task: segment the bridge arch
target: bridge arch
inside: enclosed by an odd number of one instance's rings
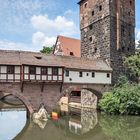
[[[70,86],[64,89],[66,90],[63,91],[63,95],[67,95],[68,97],[68,102],[74,101],[74,100],[70,100],[71,96],[71,93],[75,91],[75,92],[79,92],[79,91],[81,92],[80,99],[81,106],[86,107],[97,108],[97,104],[98,102],[102,97],[102,93],[99,91],[93,88],[86,87],[82,86]],[[76,101],[78,102],[78,100],[75,100]]]
[[[33,112],[33,108],[31,104],[27,98],[20,93],[12,92],[11,93],[9,92],[1,91],[0,94],[0,99],[4,98],[4,97],[12,95],[13,96],[19,99],[23,104],[26,108],[27,110],[27,117],[30,118],[34,111]]]

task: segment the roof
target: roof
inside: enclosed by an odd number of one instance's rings
[[[112,71],[111,67],[104,61],[101,59],[93,59],[93,60],[85,58],[81,58],[68,56],[62,56],[52,55],[48,55],[40,53],[35,52],[17,51],[10,51],[0,50],[0,65],[28,65],[45,66],[50,66],[63,67],[73,69],[91,70],[102,71]]]
[[[68,56],[70,56],[70,52],[71,52],[75,55],[73,56],[80,57],[81,57],[81,54],[80,41],[79,39],[69,38],[71,37],[60,36],[60,34],[57,38],[54,50],[54,52],[55,54],[55,50],[57,49],[57,43],[60,42],[61,47],[63,54],[63,55]]]

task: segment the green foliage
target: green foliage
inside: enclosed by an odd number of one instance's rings
[[[103,98],[100,100],[99,105],[100,109],[104,112],[111,114],[125,114],[136,115],[140,115],[140,85],[130,84],[127,80],[122,77],[121,77],[118,84],[114,87],[112,91],[107,93],[104,93]],[[123,82],[124,80],[124,84]]]
[[[49,47],[43,46],[43,49],[39,51],[42,53],[47,54],[51,54],[53,51],[53,47]]]
[[[133,72],[135,76],[139,76],[140,78],[140,53],[138,53],[125,59],[125,64],[127,64],[129,69]]]

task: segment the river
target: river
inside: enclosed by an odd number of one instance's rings
[[[5,108],[4,106],[0,106],[0,140],[140,140],[140,117],[138,116],[118,116],[102,115],[94,110],[88,109],[79,109],[69,108],[66,106],[61,107],[61,111],[57,109],[55,110],[58,114],[58,117],[54,118],[50,117],[48,121],[46,122],[34,122],[31,120],[27,120],[26,117],[26,110],[23,108],[14,108],[16,107]]]

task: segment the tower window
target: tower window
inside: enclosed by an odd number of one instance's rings
[[[10,74],[14,74],[14,66],[7,66],[7,73]]]
[[[87,3],[85,3],[84,7],[86,8],[87,7]]]
[[[92,37],[89,38],[90,42],[92,42]]]
[[[92,27],[92,23],[89,27],[90,30],[92,30],[93,26]]]
[[[95,13],[93,9],[92,14],[93,17]]]
[[[83,77],[83,73],[81,72],[79,72],[79,77]]]
[[[102,11],[102,5],[99,6],[99,11]]]

